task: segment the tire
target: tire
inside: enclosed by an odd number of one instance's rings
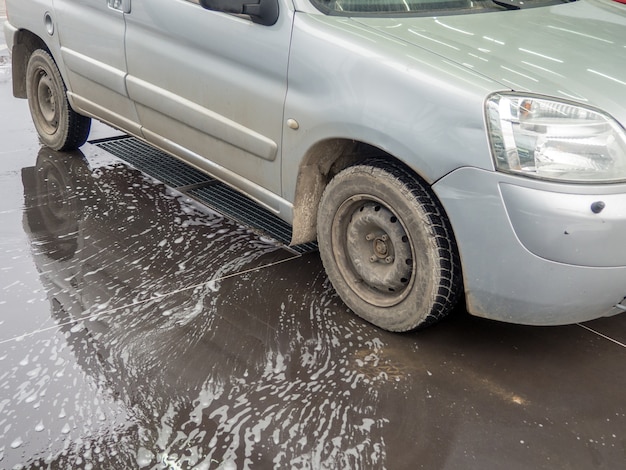
[[[446,316],[456,304],[462,288],[460,263],[450,224],[442,208],[428,187],[401,167],[382,159],[371,159],[341,171],[330,181],[323,194],[318,212],[318,238],[320,253],[326,271],[335,289],[347,306],[364,319],[383,329],[399,332],[426,326]]]
[[[85,143],[89,135],[91,124],[91,119],[77,113],[71,108],[67,96],[67,90],[55,62],[48,52],[40,49],[33,52],[28,63],[26,77],[27,96],[31,115],[36,129],[43,144],[55,150],[65,151],[77,149]]]

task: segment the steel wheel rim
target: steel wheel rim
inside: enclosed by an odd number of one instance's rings
[[[56,97],[56,88],[53,80],[45,70],[40,70],[37,76],[36,88],[37,104],[37,109],[38,113],[41,118],[41,126],[45,133],[52,135],[57,131],[59,120],[59,109]]]
[[[338,209],[333,220],[331,232],[335,261],[347,285],[365,302],[378,307],[391,307],[400,303],[408,296],[415,281],[415,260],[410,235],[401,218],[382,201],[370,195],[355,195],[343,202]]]

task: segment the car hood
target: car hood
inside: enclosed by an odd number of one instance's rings
[[[505,90],[528,91],[581,102],[602,108],[626,125],[626,7],[610,0],[580,0],[574,3],[520,10],[435,17],[381,18],[357,18],[360,23],[376,30],[434,53],[483,75],[500,84]]]

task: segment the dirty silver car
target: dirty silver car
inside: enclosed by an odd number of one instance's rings
[[[611,0],[282,0],[78,0],[7,0],[8,21],[3,29],[12,52],[14,96],[27,99],[42,143],[56,150],[72,150],[87,141],[91,117],[106,122],[228,183],[293,225],[293,244],[318,240],[322,261],[337,292],[355,313],[384,329],[404,331],[429,324],[445,316],[462,297],[471,314],[515,323],[545,325],[565,324],[616,314],[626,309],[626,42],[626,6]]]

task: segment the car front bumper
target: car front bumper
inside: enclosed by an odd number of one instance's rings
[[[626,243],[622,242],[626,229],[626,185],[577,185],[553,183],[472,168],[461,168],[444,177],[433,186],[452,223],[462,262],[467,308],[474,315],[514,323],[534,325],[550,325],[569,324],[621,313],[626,309]]]

